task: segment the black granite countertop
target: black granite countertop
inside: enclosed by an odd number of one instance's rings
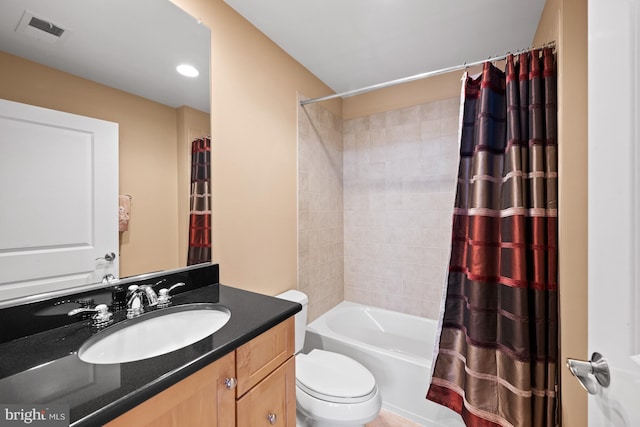
[[[70,426],[99,426],[118,416],[149,398],[225,355],[299,311],[301,306],[295,303],[222,285],[216,284],[188,291],[174,296],[172,300],[172,306],[197,302],[212,302],[228,308],[232,314],[227,324],[212,335],[193,344],[163,355],[129,363],[95,365],[83,362],[78,357],[77,352],[84,341],[97,332],[86,320],[19,338],[0,344],[0,401],[4,404],[16,403],[59,404],[70,405]],[[116,313],[116,322],[123,320],[124,313]],[[10,325],[0,325],[3,329]],[[166,340],[171,337],[158,337]]]

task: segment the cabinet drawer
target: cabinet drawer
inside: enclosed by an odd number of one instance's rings
[[[240,398],[270,373],[294,354],[294,317],[291,317],[240,347],[236,351],[237,371],[237,397]]]
[[[237,425],[245,427],[277,426],[282,427],[296,427],[295,369],[295,359],[292,357],[237,401]]]

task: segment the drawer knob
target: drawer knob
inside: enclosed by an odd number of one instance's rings
[[[270,413],[267,415],[267,419],[271,425],[275,425],[277,421],[277,417],[276,414]]]
[[[230,390],[234,389],[237,385],[237,381],[235,378],[231,377],[232,378],[226,378],[224,381],[224,383],[228,390]]]

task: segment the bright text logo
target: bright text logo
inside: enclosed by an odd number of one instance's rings
[[[36,426],[39,427],[69,427],[69,407],[65,405],[27,405],[5,404],[0,404],[0,427]]]

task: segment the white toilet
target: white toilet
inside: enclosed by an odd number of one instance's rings
[[[315,349],[306,354],[300,353],[304,345],[306,330],[308,298],[304,293],[295,290],[291,290],[276,296],[278,298],[300,303],[303,309],[295,316],[296,387],[297,427],[320,427],[363,426],[377,417],[382,405],[382,399],[374,378],[370,371],[356,361],[344,355],[323,350]]]

